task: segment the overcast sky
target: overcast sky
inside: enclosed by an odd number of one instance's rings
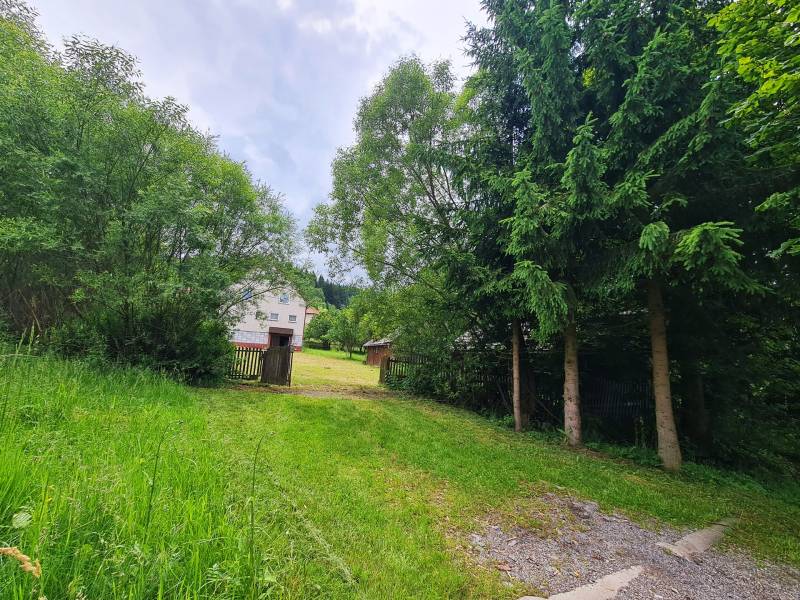
[[[147,93],[153,97],[172,96],[191,107],[190,116],[194,124],[219,136],[220,147],[238,160],[245,160],[255,176],[286,196],[286,204],[304,226],[314,205],[327,197],[330,187],[330,163],[336,149],[353,141],[352,124],[359,98],[367,94],[387,69],[400,56],[415,53],[426,61],[449,57],[460,74],[468,73],[468,60],[462,55],[465,21],[485,23],[478,0],[118,0],[30,0],[40,13],[39,23],[51,42],[58,44],[65,37],[79,32],[120,47],[139,58]]]

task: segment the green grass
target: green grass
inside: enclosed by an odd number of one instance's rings
[[[534,434],[517,435],[476,415],[425,401],[393,398],[318,398],[247,389],[192,390],[143,372],[111,370],[102,374],[78,363],[27,357],[0,370],[0,450],[0,545],[13,545],[42,562],[43,578],[38,582],[7,559],[0,559],[0,598],[148,598],[515,598],[530,590],[506,588],[495,570],[476,567],[463,550],[467,536],[486,515],[535,527],[543,507],[539,493],[554,490],[596,500],[606,509],[617,509],[643,521],[654,519],[680,526],[701,526],[726,515],[741,517],[730,541],[759,556],[800,564],[800,507],[791,491],[764,490],[751,481],[692,466],[679,477],[587,452],[573,452]],[[315,359],[296,364],[295,376],[325,384]],[[157,474],[154,459],[163,438]],[[253,470],[255,449],[262,444]]]
[[[362,352],[353,352],[352,355],[343,350],[334,349],[326,350],[306,347],[301,351],[305,354],[308,355],[339,359],[350,360],[361,363],[366,359],[366,353]]]
[[[363,356],[357,360],[355,354],[352,360],[347,358],[347,353],[333,350],[329,351],[313,349],[306,349],[293,355],[293,367],[292,382],[293,386],[305,388],[349,388],[360,386],[367,388],[376,387],[378,383],[379,368],[362,364]]]

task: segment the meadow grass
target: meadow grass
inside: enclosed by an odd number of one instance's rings
[[[408,399],[316,398],[251,389],[190,389],[145,372],[110,369],[103,373],[79,363],[47,358],[20,358],[13,367],[7,357],[0,367],[0,453],[0,546],[15,546],[42,565],[40,580],[20,568],[17,561],[0,557],[0,598],[162,598],[515,598],[530,590],[505,585],[496,570],[476,566],[465,550],[468,533],[480,529],[487,518],[537,527],[543,509],[542,490],[597,500],[605,510],[620,510],[639,520],[693,528],[732,514],[740,518],[730,542],[758,556],[800,565],[800,509],[794,489],[768,490],[749,480],[694,466],[678,476],[585,452],[575,452],[534,434],[517,435],[474,414],[425,401]],[[324,380],[312,361],[296,363],[295,375],[323,386]],[[346,370],[353,361],[339,361]]]
[[[0,392],[7,403],[6,417],[0,426],[0,546],[15,546],[42,564],[42,578],[37,580],[18,568],[12,560],[0,560],[0,598],[26,599],[41,593],[50,598],[256,598],[277,589],[282,597],[297,597],[310,586],[329,586],[328,566],[309,553],[313,548],[294,533],[296,524],[291,512],[258,487],[252,500],[247,475],[249,459],[230,463],[231,453],[211,430],[206,411],[193,390],[145,372],[118,369],[102,374],[79,363],[42,358],[24,358],[13,368],[5,363],[0,371]],[[237,445],[237,452],[254,454],[255,448]],[[254,510],[255,532],[250,531],[250,506]],[[254,552],[259,557],[256,573],[251,558]]]
[[[294,353],[292,381],[293,386],[313,388],[338,388],[348,389],[356,386],[373,387],[378,386],[379,368],[363,364],[363,355],[359,358],[348,359],[346,352],[332,350],[305,349],[301,352]]]
[[[358,351],[354,351],[351,356],[347,351],[332,348],[327,350],[315,348],[304,347],[302,352],[307,355],[324,357],[329,358],[335,358],[345,360],[349,360],[360,363],[363,363],[366,358],[366,353]]]

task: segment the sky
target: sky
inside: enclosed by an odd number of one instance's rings
[[[337,148],[353,143],[352,125],[360,98],[368,94],[396,59],[414,53],[424,60],[450,59],[457,73],[463,77],[471,71],[468,59],[463,56],[465,22],[486,23],[477,0],[118,0],[30,0],[40,14],[39,25],[52,43],[59,47],[62,38],[79,33],[122,48],[138,58],[149,97],[171,96],[190,107],[190,119],[200,129],[218,135],[220,148],[237,160],[245,160],[254,176],[285,196],[285,202],[302,227],[308,222],[314,205],[324,200],[330,191],[330,164]]]

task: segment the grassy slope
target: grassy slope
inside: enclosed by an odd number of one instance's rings
[[[564,449],[533,435],[517,436],[469,413],[422,401],[311,398],[249,390],[190,390],[143,374],[117,372],[108,377],[71,363],[27,359],[16,370],[0,369],[0,416],[4,398],[11,400],[0,433],[0,544],[15,545],[43,562],[43,592],[50,598],[110,598],[197,597],[248,598],[254,581],[265,597],[391,598],[396,597],[515,597],[523,590],[508,590],[494,572],[471,567],[458,545],[487,512],[537,526],[537,491],[558,487],[643,519],[654,517],[679,525],[695,526],[732,513],[743,517],[732,540],[760,555],[800,563],[800,507],[785,497],[700,470],[677,477]],[[6,559],[0,559],[0,598],[28,598],[35,581]],[[296,364],[296,378],[322,386],[325,361],[310,354]],[[147,510],[157,445],[166,429],[149,525]],[[32,524],[17,530],[9,527],[15,512],[30,512]],[[253,453],[263,437],[255,478],[255,501],[250,503]],[[375,372],[354,363],[362,371],[349,374],[352,382]],[[252,506],[255,529],[249,527]]]

